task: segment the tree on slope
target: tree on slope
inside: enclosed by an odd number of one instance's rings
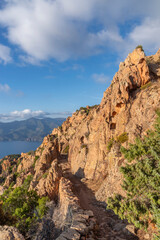
[[[126,193],[126,197],[117,194],[107,200],[108,206],[106,207],[113,209],[115,213],[119,215],[121,219],[127,219],[131,223],[133,223],[136,227],[141,228],[147,228],[149,224],[153,227],[155,226],[155,230],[157,231],[157,236],[155,236],[155,239],[160,239],[160,111],[157,109],[157,117],[156,122],[154,126],[154,130],[148,131],[146,136],[142,139],[138,138],[135,140],[135,144],[130,144],[128,149],[121,147],[121,150],[128,162],[125,166],[120,169],[124,177],[123,185],[122,186]]]

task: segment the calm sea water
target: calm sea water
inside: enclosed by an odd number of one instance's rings
[[[36,148],[40,146],[41,142],[33,142],[17,141],[14,141],[10,142],[0,142],[0,158],[2,158],[7,155],[14,154],[19,154],[23,152],[28,152],[32,150],[36,150]]]

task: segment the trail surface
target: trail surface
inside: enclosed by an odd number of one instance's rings
[[[104,202],[100,202],[96,200],[94,193],[90,188],[76,176],[71,173],[70,166],[66,158],[62,158],[60,164],[63,170],[63,174],[65,178],[69,179],[72,182],[74,194],[78,197],[80,206],[85,210],[91,210],[93,213],[96,220],[96,226],[94,230],[89,237],[81,239],[86,240],[84,239],[90,240],[138,240],[139,238],[133,233],[134,229],[133,225],[129,225],[128,229],[126,228],[127,222],[121,220],[116,216],[112,210],[106,210],[106,205]]]

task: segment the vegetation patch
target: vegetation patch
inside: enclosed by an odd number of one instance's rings
[[[128,133],[125,132],[115,138],[112,137],[108,142],[107,146],[107,150],[110,151],[114,144],[117,143],[121,144],[126,142],[127,140],[128,142]]]
[[[143,46],[142,45],[138,45],[136,48],[136,49],[140,48],[142,52],[143,51],[144,52]]]
[[[69,150],[69,145],[67,145],[64,150],[63,153],[68,154]]]
[[[49,139],[51,141],[55,140],[54,139],[54,136],[52,134]]]
[[[110,151],[115,141],[113,137],[112,139],[109,140],[107,146],[107,150]]]
[[[85,107],[81,107],[79,111],[82,113],[80,114],[86,113],[88,115],[90,111],[91,110]]]
[[[124,142],[128,141],[128,134],[125,132],[123,133],[117,137],[116,141],[119,143],[126,143]]]
[[[39,156],[35,156],[34,160],[37,161],[39,158]]]
[[[152,87],[152,82],[149,82],[139,88],[141,89],[142,90],[149,88],[151,85]]]
[[[48,175],[48,172],[45,172],[42,176],[42,178],[46,179]]]
[[[0,218],[1,225],[11,225],[17,227],[22,234],[25,235],[29,229],[31,225],[35,223],[38,219],[41,219],[46,212],[47,208],[46,207],[46,201],[49,199],[45,197],[40,198],[35,191],[28,191],[30,183],[33,177],[32,175],[29,175],[26,179],[21,187],[18,187],[14,189],[13,189],[11,185],[4,193],[0,198],[1,203],[0,208],[1,220]]]
[[[35,156],[33,166],[34,169],[35,167],[36,162],[39,158],[39,156]]]
[[[92,109],[97,109],[99,105],[94,105],[92,106],[82,107],[81,106],[79,110],[76,110],[76,112],[81,112],[81,114],[85,113],[87,116]]]
[[[15,159],[17,160],[21,155],[19,154],[14,154],[6,156],[10,159],[8,160],[12,160],[11,161]]]
[[[158,116],[156,122],[154,131],[148,131],[147,135],[143,139],[137,138],[134,144],[130,144],[130,147],[127,149],[121,146],[121,150],[125,157],[131,164],[127,164],[120,169],[124,177],[123,185],[122,186],[126,193],[126,197],[122,197],[121,195],[116,195],[107,199],[108,208],[113,209],[115,213],[119,215],[121,219],[126,219],[137,227],[146,229],[150,225],[156,229],[158,233],[155,239],[160,239],[160,111],[157,111]],[[134,163],[131,162],[134,160]]]

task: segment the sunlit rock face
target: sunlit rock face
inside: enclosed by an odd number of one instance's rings
[[[160,107],[160,50],[153,56],[146,57],[142,49],[138,47],[129,55],[123,63],[120,63],[119,70],[115,75],[110,86],[105,92],[100,105],[92,107],[88,106],[77,111],[63,123],[61,127],[55,128],[51,134],[45,137],[42,143],[35,152],[24,153],[17,159],[12,162],[10,159],[6,159],[1,165],[0,174],[1,180],[5,179],[3,187],[4,187],[8,188],[11,182],[14,188],[22,185],[27,176],[32,174],[33,178],[30,184],[29,190],[34,190],[41,196],[48,196],[53,202],[48,216],[43,219],[37,227],[37,232],[31,233],[31,236],[54,236],[53,239],[80,239],[81,235],[94,228],[96,222],[91,212],[87,212],[81,208],[79,199],[73,190],[74,181],[71,177],[75,176],[81,179],[80,186],[84,184],[94,192],[97,200],[104,202],[110,196],[115,193],[125,194],[121,188],[122,178],[118,168],[126,162],[120,151],[120,145],[127,146],[130,142],[132,143],[137,136],[143,137],[148,129],[152,129],[156,115],[155,110]],[[0,229],[0,234],[7,234],[8,228]],[[125,141],[118,142],[119,137],[125,135]],[[108,147],[113,138],[115,141],[112,147]],[[13,239],[24,239],[19,235],[14,235],[19,237]],[[9,235],[3,235],[9,238],[0,238],[1,239],[12,239],[8,237]],[[0,192],[4,192],[2,187]],[[51,226],[49,231],[48,224]]]

